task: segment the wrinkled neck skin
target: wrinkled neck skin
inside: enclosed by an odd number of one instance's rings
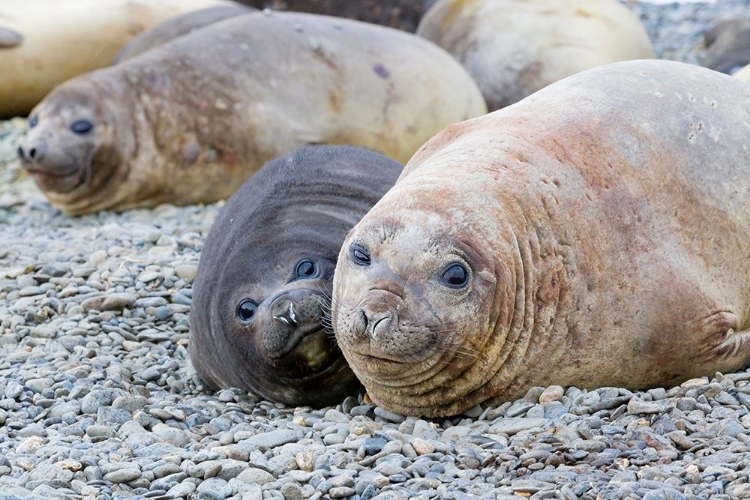
[[[404,414],[437,417],[457,414],[477,404],[522,396],[527,389],[526,381],[539,378],[554,366],[566,343],[565,332],[555,321],[557,308],[567,299],[569,286],[562,262],[565,254],[558,235],[551,231],[550,219],[556,218],[554,202],[534,195],[521,176],[515,176],[513,168],[484,165],[470,154],[453,151],[410,170],[365,219],[387,221],[390,213],[405,213],[431,203],[427,199],[441,199],[438,213],[444,218],[443,227],[459,227],[464,234],[452,234],[450,238],[463,240],[477,258],[469,260],[474,277],[472,293],[479,297],[470,299],[475,309],[464,308],[460,301],[441,311],[443,332],[437,331],[435,345],[427,359],[409,361],[388,372],[371,373],[352,355],[345,336],[338,338],[344,353],[373,400],[384,408]],[[359,296],[354,285],[338,279],[337,270],[334,297]],[[407,284],[404,295],[420,294],[421,282],[408,287],[410,276],[395,272]],[[492,161],[518,166],[520,160],[509,152]],[[431,217],[421,214],[409,224],[420,226]],[[493,191],[501,183],[510,197],[497,196]],[[472,176],[462,173],[471,162]],[[350,241],[346,242],[339,260],[343,258]],[[446,178],[453,184],[445,189]],[[523,170],[534,167],[522,164]]]

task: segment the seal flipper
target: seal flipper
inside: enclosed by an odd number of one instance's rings
[[[703,326],[706,330],[704,338],[708,341],[703,350],[706,357],[715,360],[728,360],[739,368],[745,365],[750,359],[750,329],[737,330],[740,326],[736,315],[727,311],[719,311],[702,320]]]
[[[15,47],[21,44],[23,40],[23,35],[15,31],[8,28],[0,27],[0,48],[10,48]]]

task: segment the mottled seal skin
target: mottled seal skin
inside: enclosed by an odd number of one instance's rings
[[[491,111],[507,106],[554,82],[571,75],[604,64],[626,60],[652,58],[652,50],[649,38],[638,18],[617,0],[440,0],[424,15],[416,33],[444,48],[460,61],[477,82]]]
[[[425,12],[436,0],[240,0],[245,4],[251,5],[259,9],[266,8],[277,10],[286,10],[343,17],[404,30],[413,33]]]
[[[104,8],[100,0],[1,0],[0,5],[0,66],[2,73],[0,80],[0,119],[15,116],[25,115],[56,86],[73,77],[92,70],[110,65],[113,58],[122,45],[142,31],[173,16],[205,7],[232,4],[222,0],[109,0]]]
[[[634,389],[675,384],[693,377],[737,370],[750,359],[750,149],[746,148],[750,121],[750,85],[702,67],[667,61],[633,61],[604,66],[565,79],[508,108],[447,128],[426,144],[407,165],[397,183],[350,232],[343,245],[335,273],[332,317],[337,340],[348,362],[375,402],[398,413],[436,417],[457,414],[480,403],[494,404],[520,397],[532,386],[625,387]]]
[[[487,112],[483,99],[472,79],[448,53],[419,37],[389,28],[344,19],[306,14],[257,12],[217,22],[112,67],[84,75],[59,86],[31,113],[26,136],[19,143],[19,158],[53,205],[72,215],[107,209],[120,210],[169,203],[177,205],[211,202],[228,197],[265,162],[307,144],[342,144],[372,148],[403,163],[429,138],[447,125]]]
[[[191,12],[170,18],[146,30],[128,42],[117,54],[114,60],[115,64],[131,58],[171,41],[181,36],[189,34],[196,30],[223,20],[257,11],[251,7],[240,5],[221,5]]]
[[[222,209],[205,242],[193,288],[193,302],[190,317],[190,353],[193,364],[203,379],[213,388],[238,387],[273,401],[294,405],[322,406],[335,404],[361,387],[335,344],[332,332],[323,325],[329,312],[333,272],[340,247],[347,232],[395,182],[403,165],[375,152],[361,148],[338,146],[318,146],[306,148],[268,163],[233,195]]]
[[[714,26],[704,34],[707,50],[704,65],[709,68],[728,74],[732,74],[750,63],[750,18],[742,18],[722,21]]]

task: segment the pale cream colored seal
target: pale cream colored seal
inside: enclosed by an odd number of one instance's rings
[[[735,72],[732,76],[740,80],[745,82],[750,83],[750,65],[746,65],[739,70]]]
[[[504,110],[447,128],[426,144],[407,165],[397,183],[350,232],[343,244],[334,277],[332,320],[340,348],[374,402],[393,412],[434,417],[457,414],[478,404],[497,404],[522,396],[532,386],[625,387],[635,389],[676,384],[693,377],[736,370],[750,361],[750,148],[746,147],[750,120],[750,87],[736,79],[698,66],[668,61],[632,61],[603,66],[565,79]]]
[[[27,114],[55,86],[79,74],[110,65],[117,51],[129,40],[144,30],[170,17],[205,7],[234,4],[224,0],[110,0],[105,3],[99,0],[1,0],[0,5],[0,66],[2,73],[0,80],[0,118]]]
[[[651,58],[652,50],[648,35],[637,17],[617,0],[440,0],[424,15],[416,33],[446,49],[462,63],[477,82],[491,111],[507,106],[564,77],[604,64],[625,60]]]

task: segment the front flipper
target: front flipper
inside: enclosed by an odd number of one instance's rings
[[[704,343],[701,350],[702,362],[711,365],[716,364],[721,365],[720,371],[727,371],[740,368],[750,361],[750,330],[746,329],[740,330],[739,320],[735,314],[725,311],[721,311],[713,314],[700,321],[700,325],[703,335]]]
[[[19,33],[8,28],[0,27],[0,48],[10,48],[15,47],[21,44],[23,40],[23,36]]]

